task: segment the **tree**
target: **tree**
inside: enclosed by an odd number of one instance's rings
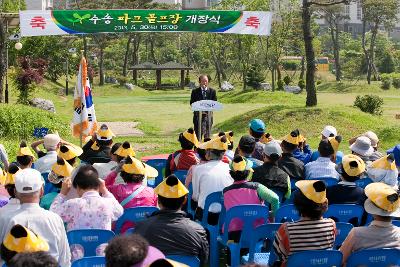
[[[375,79],[379,79],[379,74],[376,67],[375,62],[375,50],[376,40],[379,28],[382,24],[388,32],[394,25],[397,19],[397,15],[400,7],[400,4],[398,0],[362,0],[362,13],[363,15],[362,20],[363,24],[362,37],[362,46],[364,53],[368,69],[367,70],[367,80],[369,85],[371,81],[372,74],[374,74]],[[368,42],[366,37],[367,27],[368,26],[370,27],[371,35],[369,41],[369,49],[367,48]]]

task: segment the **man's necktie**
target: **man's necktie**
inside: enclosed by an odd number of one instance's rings
[[[206,99],[206,90],[203,89],[202,91],[203,99]]]

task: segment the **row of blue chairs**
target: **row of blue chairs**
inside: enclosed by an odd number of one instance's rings
[[[327,186],[327,187],[336,185],[340,180],[337,179],[332,177],[322,177],[318,178],[308,179],[309,180],[319,180],[324,181]],[[362,178],[355,181],[356,185],[362,188],[365,188],[368,184],[373,183],[373,180],[367,177],[368,178]],[[296,190],[297,189],[295,185],[295,183],[298,181],[294,179],[291,179],[291,188],[292,190]]]

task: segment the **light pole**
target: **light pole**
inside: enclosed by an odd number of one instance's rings
[[[66,77],[65,92],[66,96],[68,96],[69,84],[69,55],[67,55],[66,60]],[[75,58],[76,56],[76,48],[71,48],[67,51],[71,54],[72,58]]]
[[[6,62],[5,89],[5,103],[8,104],[9,102],[9,88],[8,77],[9,59],[9,41],[7,41],[6,48]],[[16,42],[14,46],[16,50],[21,50],[23,45],[22,44],[20,41],[20,36],[19,34],[15,34],[15,35],[9,37],[8,39],[11,40],[17,40],[17,44]],[[8,34],[8,21],[7,19],[6,26],[6,31]]]

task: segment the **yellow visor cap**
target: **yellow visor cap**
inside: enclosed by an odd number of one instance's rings
[[[194,144],[195,147],[199,147],[199,142],[195,132],[194,132],[193,128],[189,128],[189,129],[182,133],[183,137],[190,142]]]
[[[377,169],[392,170],[396,170],[396,163],[395,163],[393,155],[388,155],[374,161],[371,165],[371,167]]]
[[[343,168],[344,170],[348,175],[353,177],[362,174],[365,170],[365,164],[363,160],[358,156],[356,155],[350,154],[343,157],[342,162]]]
[[[296,187],[298,187],[303,194],[310,200],[316,203],[321,204],[326,202],[327,201],[326,194],[326,186],[324,182],[319,180],[300,180],[295,183]]]
[[[28,229],[18,224],[12,227],[10,231],[6,236],[3,242],[3,244],[8,250],[19,253],[25,252],[29,252],[48,251],[49,247],[48,243],[43,239]],[[21,237],[15,237],[17,236],[23,236]]]
[[[3,170],[3,169],[0,168],[0,185],[5,185],[6,175]]]
[[[114,133],[111,130],[107,125],[103,124],[98,131],[97,130],[96,136],[98,140],[110,140],[114,137],[115,137]]]
[[[260,142],[264,144],[266,144],[273,140],[270,134],[271,133],[265,133],[265,135],[264,133],[260,139]]]
[[[226,151],[228,148],[228,141],[225,135],[213,139],[207,142],[200,144],[199,148],[202,149],[206,150],[209,149],[213,149],[222,151]]]
[[[11,164],[7,173],[6,174],[5,181],[5,185],[11,184],[15,184],[15,179],[16,175],[20,169],[16,164]]]
[[[399,209],[400,207],[400,202],[398,193],[390,186],[384,183],[372,183],[368,185],[367,185],[365,189],[365,193],[368,198],[369,199],[378,207],[383,210],[389,212],[393,212]]]
[[[56,163],[52,165],[52,171],[59,176],[68,177],[70,177],[74,168],[64,159],[60,157],[59,156]]]
[[[20,147],[17,153],[17,156],[30,156],[34,158],[35,160],[35,157],[31,150],[27,147],[26,146],[24,147]]]
[[[298,131],[297,129],[293,131],[289,134],[285,136],[283,140],[291,144],[298,145],[301,141],[299,130]]]
[[[73,145],[62,145],[58,150],[58,156],[59,156],[66,160],[69,160],[79,156],[83,153],[83,151],[80,147]]]
[[[159,184],[154,190],[156,194],[166,198],[177,199],[175,198],[180,198],[188,194],[189,192],[188,190],[182,183],[175,175],[170,175]]]
[[[234,171],[241,171],[250,170],[251,172],[253,171],[250,165],[248,160],[245,158],[241,156],[235,156],[235,158],[231,161],[230,165],[230,169]]]
[[[336,136],[334,137],[329,137],[328,140],[333,149],[336,155],[337,151],[338,153],[340,143],[342,139],[342,137],[340,136]]]
[[[136,154],[131,145],[129,142],[125,142],[113,153],[121,157],[129,157],[127,156],[135,157],[136,155]]]
[[[122,170],[130,174],[143,175],[149,178],[154,178],[158,176],[158,171],[154,168],[150,166],[131,156],[129,156],[125,159],[125,163],[122,166]]]

